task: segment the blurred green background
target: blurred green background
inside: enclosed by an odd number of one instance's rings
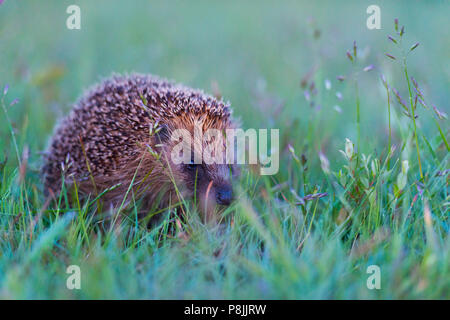
[[[5,1],[0,7],[0,83],[10,85],[10,97],[16,96],[21,100],[11,111],[12,117],[19,126],[29,120],[27,132],[19,137],[21,143],[28,142],[34,152],[43,149],[56,119],[65,113],[86,88],[114,72],[137,72],[157,74],[209,92],[219,91],[233,105],[235,114],[243,120],[244,127],[279,127],[293,145],[303,147],[302,138],[309,134],[312,151],[342,142],[345,137],[355,139],[354,87],[337,81],[335,76],[349,74],[351,67],[345,55],[355,39],[365,59],[364,64],[373,64],[377,69],[361,76],[362,140],[366,142],[363,151],[368,152],[385,143],[387,135],[386,94],[379,80],[380,71],[389,79],[403,76],[398,66],[384,56],[385,52],[396,53],[386,36],[393,33],[393,19],[398,18],[406,27],[407,45],[421,43],[409,59],[410,74],[419,79],[429,98],[435,105],[444,110],[448,107],[448,93],[450,73],[450,43],[448,21],[449,1],[302,1],[231,1],[223,2],[197,1],[135,1],[125,4],[120,1]],[[319,94],[314,108],[309,107],[299,83],[310,70],[315,70],[313,77]],[[366,7],[375,3],[381,7],[381,30],[368,30],[366,26]],[[81,30],[66,29],[66,7],[75,3],[81,7]],[[326,79],[331,80],[332,88],[328,91],[323,87]],[[7,130],[1,130],[2,140],[7,140]],[[296,119],[300,123],[288,132]],[[342,101],[335,96],[336,92],[342,93]],[[426,127],[428,122],[424,121],[420,125]],[[336,104],[342,113],[335,111]]]

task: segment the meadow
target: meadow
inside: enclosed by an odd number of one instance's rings
[[[127,6],[118,1],[7,1],[0,3],[0,299],[450,299],[449,174],[449,126],[450,44],[448,20],[449,1],[257,1],[188,1],[135,1]],[[160,224],[150,229],[136,217],[140,199],[127,207],[98,212],[95,201],[69,203],[66,193],[56,198],[45,198],[39,172],[44,151],[54,126],[86,88],[115,72],[154,73],[223,97],[231,103],[235,116],[240,118],[244,128],[276,128],[280,130],[280,171],[274,176],[260,176],[243,167],[236,201],[224,211],[224,224],[217,226],[204,224],[190,201],[157,213],[165,216]],[[74,2],[81,7],[81,30],[66,29],[66,8]],[[381,30],[368,30],[366,7],[378,2],[381,9]],[[73,264],[81,269],[81,289],[68,290],[66,269]],[[366,283],[375,265],[380,271],[380,289],[370,289]]]

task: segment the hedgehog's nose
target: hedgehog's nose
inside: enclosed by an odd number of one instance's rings
[[[233,199],[232,190],[231,186],[225,185],[216,188],[216,200],[218,204],[223,205],[229,205]]]

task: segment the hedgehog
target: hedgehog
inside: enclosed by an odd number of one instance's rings
[[[204,133],[209,129],[224,130],[236,127],[237,121],[233,118],[230,104],[209,95],[198,89],[193,89],[153,75],[132,73],[125,75],[114,74],[86,91],[73,107],[69,115],[57,125],[44,156],[44,163],[42,173],[45,194],[53,196],[61,191],[63,184],[76,188],[81,196],[101,197],[102,201],[116,207],[135,198],[142,199],[141,212],[148,213],[151,208],[167,208],[187,198],[195,198],[201,213],[207,222],[216,218],[217,209],[230,205],[233,199],[233,183],[239,175],[239,168],[234,164],[196,162],[198,150],[193,146],[189,161],[175,163],[171,152],[178,141],[171,136],[180,129],[191,134],[193,138],[190,144],[204,147],[209,143],[195,137],[194,130],[199,127]],[[225,148],[217,148],[218,152],[225,152]]]

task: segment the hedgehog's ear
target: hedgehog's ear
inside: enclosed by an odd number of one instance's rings
[[[158,132],[156,134],[157,141],[160,143],[163,143],[168,141],[170,137],[169,131],[166,125],[162,124],[159,124],[158,128]]]

